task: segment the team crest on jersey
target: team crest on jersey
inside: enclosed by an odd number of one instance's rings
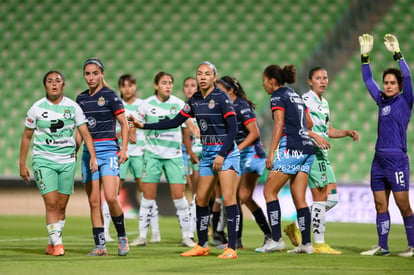
[[[323,173],[321,178],[322,182],[325,182],[327,179],[327,177],[325,173]]]
[[[190,112],[191,108],[188,104],[186,104],[183,109],[186,113]]]
[[[71,114],[70,110],[65,110],[63,117],[66,119],[70,119],[71,118]]]
[[[385,106],[382,108],[382,112],[381,112],[383,116],[385,116],[389,114],[391,110],[391,106],[387,105],[388,106]]]
[[[215,101],[212,99],[211,99],[208,106],[209,109],[214,109],[215,105]]]
[[[26,121],[31,124],[35,123],[34,122],[34,120],[32,118],[26,117]]]
[[[105,104],[105,98],[101,96],[98,100],[98,106],[104,106]]]
[[[39,188],[42,192],[43,191],[46,189],[46,185],[41,181],[39,183]]]
[[[170,110],[170,114],[173,115],[175,115],[177,112],[176,108],[173,106],[172,106]]]

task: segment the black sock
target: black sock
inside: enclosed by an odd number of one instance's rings
[[[240,215],[240,220],[238,230],[237,238],[240,239],[242,238],[243,222],[243,214],[240,210],[240,209],[239,207]]]
[[[309,207],[305,207],[297,210],[297,217],[299,228],[301,232],[302,238],[302,244],[306,244],[311,242],[311,215]]]
[[[201,207],[197,205],[196,206],[197,227],[198,239],[198,244],[201,246],[205,246],[208,242],[208,234],[209,214],[209,207]]]
[[[239,226],[240,220],[240,213],[237,204],[233,204],[235,205],[226,206],[227,216],[227,221],[228,241],[228,247],[234,249],[236,249],[237,230]]]
[[[280,222],[281,218],[281,212],[280,205],[278,200],[274,200],[267,203],[267,211],[272,233],[272,238],[273,240],[278,242],[281,237],[281,226]]]
[[[116,217],[111,216],[113,222],[117,232],[119,238],[120,237],[124,237],[126,236],[125,227],[124,219],[124,215],[123,212],[120,216]]]
[[[96,246],[105,246],[105,242],[104,229],[103,227],[94,227],[92,228],[94,240]]]
[[[254,216],[255,220],[259,227],[267,237],[271,235],[271,230],[264,214],[261,208],[259,208],[251,214],[255,215]]]
[[[220,211],[216,212],[212,212],[212,226],[213,232],[214,234],[217,230],[217,227],[219,222],[220,216]]]

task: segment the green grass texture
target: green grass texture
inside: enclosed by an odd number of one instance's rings
[[[59,257],[48,256],[44,254],[47,243],[47,235],[44,216],[0,216],[0,274],[165,274],[320,274],[414,274],[414,258],[399,258],[398,253],[406,249],[407,243],[403,225],[392,225],[389,240],[391,255],[386,257],[374,256],[361,256],[359,252],[369,249],[377,243],[376,224],[334,223],[328,223],[326,229],[326,242],[334,248],[341,251],[343,255],[327,255],[317,254],[307,255],[278,252],[261,254],[253,251],[263,243],[263,236],[255,222],[249,219],[244,219],[243,238],[244,249],[238,250],[238,259],[217,259],[222,251],[210,245],[211,255],[200,257],[181,257],[180,253],[188,249],[181,246],[181,235],[176,217],[160,217],[161,244],[149,244],[144,247],[131,246],[129,255],[122,257],[117,255],[117,243],[107,243],[109,255],[105,257],[87,257],[86,254],[94,247],[90,219],[86,217],[67,217],[66,225],[63,234],[63,239],[66,255]],[[126,226],[130,242],[138,236],[138,219],[126,219]],[[294,248],[285,235],[283,237],[287,245],[286,249]],[[116,238],[114,229],[111,224],[111,235]]]

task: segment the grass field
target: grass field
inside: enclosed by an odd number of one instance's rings
[[[111,243],[107,244],[110,255],[106,257],[90,257],[84,256],[93,248],[93,240],[91,234],[90,221],[88,217],[68,217],[64,233],[64,242],[66,255],[62,257],[47,256],[43,254],[47,241],[44,223],[44,217],[36,216],[0,216],[0,274],[154,274],[183,273],[202,274],[340,274],[414,274],[414,258],[402,258],[396,255],[407,247],[403,225],[392,225],[389,242],[391,255],[387,257],[377,257],[359,256],[360,251],[368,249],[376,243],[376,230],[374,224],[357,224],[331,223],[327,225],[327,242],[333,247],[342,251],[344,255],[293,255],[285,253],[278,253],[260,254],[253,251],[263,242],[262,236],[254,222],[250,220],[245,220],[244,235],[243,239],[244,249],[238,251],[239,258],[235,260],[223,260],[216,257],[221,251],[211,246],[211,256],[192,258],[180,257],[179,253],[185,250],[180,244],[180,235],[176,219],[172,217],[160,217],[160,224],[162,240],[160,244],[150,244],[145,247],[132,247],[128,256],[124,257],[117,256],[117,244]],[[127,219],[127,229],[130,241],[137,237],[137,220]],[[285,235],[284,237],[289,250],[292,246]]]

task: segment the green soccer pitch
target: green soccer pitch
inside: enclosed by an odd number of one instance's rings
[[[245,219],[244,223],[243,238],[244,249],[238,250],[238,259],[218,259],[217,255],[221,254],[220,250],[210,246],[211,252],[210,256],[193,258],[181,257],[179,254],[187,249],[180,246],[181,234],[176,219],[172,217],[160,217],[161,244],[149,244],[144,247],[130,247],[130,253],[125,257],[117,256],[117,243],[106,244],[110,255],[106,257],[87,257],[86,255],[94,246],[89,217],[68,217],[63,234],[66,256],[56,257],[44,255],[47,242],[44,216],[0,216],[0,274],[142,274],[285,274],[414,274],[414,258],[401,258],[397,254],[406,249],[407,245],[403,225],[392,225],[389,240],[391,255],[386,257],[360,256],[361,251],[370,249],[377,241],[375,224],[327,223],[326,242],[344,253],[340,255],[292,255],[285,252],[260,254],[253,250],[262,244],[263,237],[253,220]],[[127,219],[126,225],[130,241],[137,237],[137,220]],[[286,236],[283,236],[289,250],[293,247]],[[115,229],[111,227],[112,236],[115,237]]]

